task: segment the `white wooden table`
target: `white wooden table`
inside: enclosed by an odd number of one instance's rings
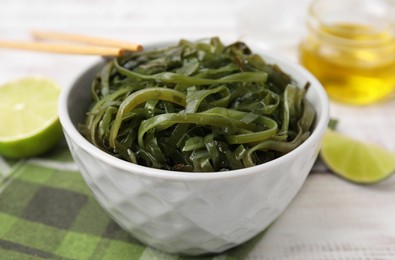
[[[303,31],[303,21],[305,7],[309,0],[297,1],[286,0],[274,1],[246,0],[242,1],[212,0],[173,0],[169,1],[149,0],[140,1],[114,0],[34,0],[0,0],[0,39],[29,39],[29,30],[34,29],[57,30],[123,39],[143,43],[181,38],[194,39],[216,35],[229,40],[254,40],[267,47],[275,49],[292,59],[296,60],[296,45]],[[317,167],[311,173],[302,189],[290,206],[270,228],[251,252],[247,259],[395,259],[395,176],[379,184],[370,186],[360,186],[349,183],[331,174],[321,167]],[[71,84],[80,71],[99,58],[95,57],[59,55],[5,50],[0,50],[0,83],[28,75],[40,75],[53,78],[62,86]],[[331,115],[340,121],[338,130],[358,138],[375,143],[395,152],[395,98],[387,102],[367,107],[351,107],[331,103]]]

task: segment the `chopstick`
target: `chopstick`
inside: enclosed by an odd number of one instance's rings
[[[88,44],[93,45],[112,47],[117,47],[129,51],[142,51],[143,47],[139,44],[132,43],[121,41],[105,38],[88,36],[76,34],[60,32],[48,31],[32,31],[31,34],[35,39],[42,40],[55,40],[68,41]]]
[[[111,56],[121,56],[126,51],[140,51],[143,49],[142,45],[104,38],[87,36],[75,34],[59,32],[41,31],[32,31],[31,34],[37,40],[53,40],[74,42],[74,44],[58,43],[54,43],[22,41],[6,40],[0,40],[0,48],[20,49],[25,50],[57,53],[70,54],[90,55]]]
[[[124,51],[123,49],[112,47],[105,47],[85,45],[74,45],[60,44],[56,44],[37,42],[15,41],[10,41],[0,40],[0,48],[18,49],[35,51],[56,53],[71,54],[95,55],[106,56],[121,56]]]

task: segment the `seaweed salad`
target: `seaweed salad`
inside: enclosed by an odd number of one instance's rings
[[[225,46],[218,37],[194,42],[183,40],[173,46],[139,52],[127,53],[108,62],[97,75],[92,84],[92,94],[93,102],[84,123],[80,125],[80,130],[91,143],[109,154],[136,164],[161,169],[192,172],[213,172],[239,169],[265,163],[281,156],[296,148],[309,137],[315,117],[315,110],[305,97],[309,84],[303,87],[298,87],[292,78],[276,65],[266,63],[262,57],[253,53],[245,43],[239,41]]]

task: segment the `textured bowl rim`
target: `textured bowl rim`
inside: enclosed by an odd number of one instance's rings
[[[76,78],[73,83],[63,88],[59,97],[58,108],[59,118],[64,132],[82,149],[96,158],[114,167],[131,173],[164,179],[198,181],[235,178],[252,174],[256,174],[281,165],[286,161],[292,160],[306,149],[313,146],[314,142],[319,142],[325,131],[329,120],[329,102],[328,97],[321,83],[308,71],[300,65],[293,61],[272,50],[265,50],[256,44],[248,42],[247,45],[251,47],[257,53],[273,61],[272,63],[282,63],[292,68],[294,72],[291,76],[296,72],[311,83],[309,91],[315,91],[318,98],[318,103],[321,103],[322,109],[321,116],[317,122],[314,130],[307,140],[290,152],[280,157],[268,162],[258,165],[242,169],[219,172],[186,172],[163,170],[135,164],[123,160],[115,157],[103,151],[96,147],[83,137],[72,122],[67,108],[68,98],[77,80],[98,63],[97,61],[91,65]],[[144,45],[149,48],[152,47],[164,46],[175,42],[174,40],[169,42],[156,42]]]

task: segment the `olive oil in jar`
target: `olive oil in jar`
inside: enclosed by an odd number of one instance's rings
[[[373,103],[387,98],[394,94],[395,88],[395,43],[393,27],[389,26],[386,27],[367,24],[349,23],[334,23],[326,24],[316,17],[320,13],[316,10],[310,15],[314,15],[313,21],[309,23],[310,34],[305,38],[300,47],[300,62],[321,81],[331,99],[345,103],[357,105],[364,105]],[[318,7],[313,4],[312,7]]]

